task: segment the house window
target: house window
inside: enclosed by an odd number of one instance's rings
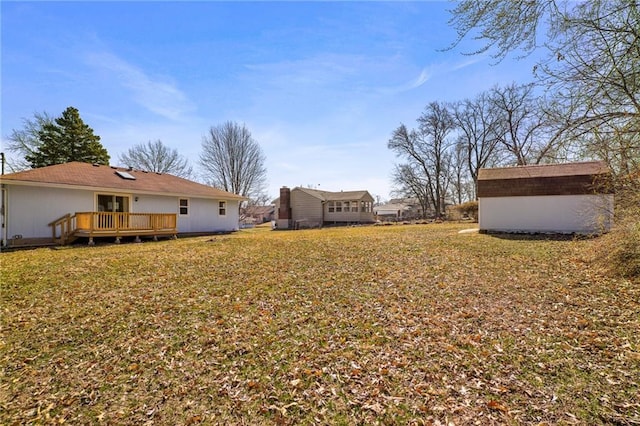
[[[337,200],[336,205],[335,211],[338,212],[342,212],[342,202],[338,201]]]
[[[371,212],[372,210],[372,204],[373,203],[369,202],[362,201],[360,204],[361,211],[364,212]]]
[[[358,212],[358,202],[356,201],[352,201],[351,204],[351,212]]]
[[[182,216],[188,215],[189,213],[189,200],[187,199],[179,199],[179,214]]]
[[[219,201],[219,215],[221,216],[225,216],[226,214],[226,201]]]
[[[335,211],[335,202],[333,201],[329,201],[328,204],[328,212],[331,213]]]

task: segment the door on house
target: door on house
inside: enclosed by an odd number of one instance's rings
[[[98,212],[125,213],[129,213],[130,197],[128,196],[109,194],[97,194],[97,199],[96,204]],[[128,218],[127,215],[98,215],[98,221],[97,226],[100,228],[115,228],[114,217],[117,217],[119,228],[126,227]]]

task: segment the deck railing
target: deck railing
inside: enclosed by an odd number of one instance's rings
[[[177,215],[174,213],[134,213],[112,212],[76,212],[75,217],[76,226],[74,230],[87,232],[126,233],[133,234],[137,232],[170,231],[176,232],[177,222]]]
[[[120,237],[129,235],[138,237],[144,235],[158,236],[163,235],[177,235],[177,215],[173,213],[134,213],[112,212],[77,212],[73,215],[68,214],[48,224],[52,227],[52,237],[54,242],[63,245],[71,242],[78,237],[89,237],[90,245],[93,241],[93,237],[99,237],[116,236],[118,242]]]

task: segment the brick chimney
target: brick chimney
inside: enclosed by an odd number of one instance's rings
[[[280,189],[280,195],[278,213],[278,218],[277,225],[279,229],[289,229],[291,222],[291,190],[285,186]]]

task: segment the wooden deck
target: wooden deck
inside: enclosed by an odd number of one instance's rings
[[[140,236],[177,236],[177,215],[173,213],[132,213],[110,212],[77,212],[73,215],[68,214],[49,224],[52,228],[52,235],[53,241],[59,244],[67,244],[80,237],[89,238],[89,245],[94,244],[93,237],[115,237],[118,243],[123,236],[135,236],[138,240]]]

